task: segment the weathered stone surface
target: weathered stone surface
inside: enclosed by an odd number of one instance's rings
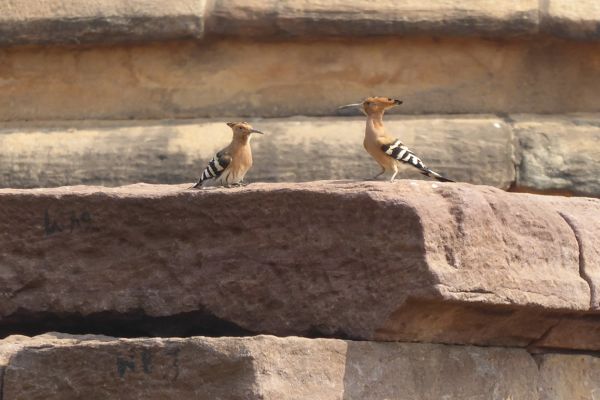
[[[600,183],[598,165],[600,158],[600,119],[597,115],[575,115],[573,116],[514,116],[513,130],[518,142],[517,149],[517,155],[520,164],[518,168],[517,179],[517,187],[538,190],[549,190],[569,192],[580,195],[600,197]]]
[[[580,198],[568,199],[548,196],[539,199],[554,208],[570,227],[579,247],[579,254],[580,274],[590,287],[590,310],[600,310],[600,219],[596,213],[590,212],[590,206],[597,207],[599,200]],[[550,327],[540,339],[529,345],[533,347],[544,348],[559,348],[583,350],[589,349],[587,343],[595,342],[600,335],[600,315],[594,314],[579,318],[575,318],[566,315],[562,318],[557,319],[555,324]]]
[[[283,117],[301,115],[334,115],[338,106],[359,100],[371,94],[401,97],[405,102],[396,112],[409,114],[600,112],[598,97],[600,87],[600,43],[570,43],[562,41],[498,41],[413,37],[415,38],[344,39],[313,42],[217,40],[205,43],[177,42],[138,46],[95,47],[90,49],[36,48],[0,49],[0,121],[96,119],[146,119],[255,116],[260,117]]]
[[[567,0],[508,0],[501,2],[478,0],[467,3],[455,0],[421,2],[416,0],[382,0],[375,2],[364,0],[350,2],[317,0],[304,1],[292,0],[216,0],[211,2],[182,0],[166,3],[155,0],[132,0],[122,1],[106,0],[86,1],[62,0],[58,1],[4,0],[0,3],[0,45],[61,44],[105,44],[187,38],[203,38],[205,29],[210,36],[221,35],[238,37],[299,38],[391,35],[472,36],[507,38],[541,33],[574,39],[599,39],[600,8],[594,0],[575,1]]]
[[[203,34],[203,16],[205,5],[203,0],[175,0],[167,2],[152,0],[99,0],[89,1],[67,0],[0,0],[0,45],[47,44],[79,44],[100,43],[104,44],[192,38],[200,38]]]
[[[596,400],[600,394],[600,357],[589,355],[577,355],[546,354],[535,356],[538,363],[540,371],[539,376],[539,400],[575,399],[580,400]]]
[[[478,0],[467,3],[459,1],[431,1],[426,3],[416,0],[387,0],[374,2],[366,0],[348,2],[341,0],[313,0],[309,1],[281,0],[223,0],[215,2],[207,22],[207,28],[211,33],[240,36],[278,36],[291,37],[396,35],[417,34],[475,36],[481,35],[505,37],[509,36],[538,33],[538,0],[514,0],[499,2],[484,0]]]
[[[417,181],[403,181],[395,183],[320,182],[300,184],[254,184],[246,188],[187,191],[185,186],[158,186],[142,185],[111,189],[80,187],[37,190],[0,190],[0,211],[0,328],[5,333],[43,322],[45,329],[60,329],[62,318],[115,319],[132,314],[149,317],[176,316],[194,312],[200,332],[219,321],[236,326],[242,331],[286,335],[316,335],[388,340],[422,340],[440,342],[533,346],[563,318],[585,321],[596,319],[590,287],[598,287],[595,274],[582,275],[579,248],[593,249],[595,222],[600,211],[600,201],[591,199],[576,203],[563,198],[570,217],[584,234],[577,237],[557,206],[542,196],[506,193],[490,187]],[[582,337],[577,348],[600,349],[598,338],[571,331],[572,337]],[[584,253],[585,271],[597,271],[600,263],[593,250]],[[554,347],[568,347],[568,343],[558,342]]]
[[[156,183],[182,183],[196,179],[214,154],[230,141],[232,131],[223,122],[196,120],[161,122],[96,122],[51,124],[7,125],[0,127],[0,187],[45,187],[84,184],[112,186],[141,182]],[[252,141],[255,162],[247,181],[305,181],[329,179],[367,179],[379,172],[377,165],[363,149],[364,118],[340,118],[259,119],[250,121],[267,134]],[[499,118],[491,116],[462,116],[458,117],[421,117],[405,118],[391,117],[386,119],[388,130],[401,138],[433,168],[459,181],[490,185],[506,189],[515,180],[513,140],[509,126]],[[403,168],[398,176],[422,179],[422,175],[412,168]]]
[[[541,26],[542,31],[558,36],[580,39],[600,39],[600,3],[595,0],[580,0],[576,1],[566,0],[548,0],[540,3],[542,6],[540,10]]]
[[[102,399],[116,397],[120,399],[153,399],[176,398],[213,399],[217,398],[240,399],[379,399],[386,398],[435,400],[439,399],[514,400],[537,399],[537,365],[524,350],[419,344],[353,342],[338,340],[287,338],[283,339],[265,336],[249,338],[213,338],[116,340],[104,337],[68,337],[58,340],[50,335],[33,338],[31,343],[12,355],[4,380],[4,400],[26,399]]]
[[[77,341],[71,337],[63,337],[66,335],[43,335],[33,338],[20,335],[13,335],[0,341],[0,399],[4,400],[6,398],[3,395],[4,374],[11,358],[26,347],[37,345],[42,345],[46,347],[66,345],[72,344]],[[79,338],[84,338],[87,336],[82,336]]]

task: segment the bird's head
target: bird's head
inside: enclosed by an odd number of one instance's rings
[[[245,122],[228,122],[227,125],[232,129],[234,138],[245,139],[249,138],[252,133],[257,133],[262,134],[264,133],[253,128],[249,123]]]
[[[382,113],[391,108],[404,103],[400,100],[387,97],[368,97],[359,103],[355,103],[342,106],[337,109],[356,108],[361,110],[364,114],[369,115]]]

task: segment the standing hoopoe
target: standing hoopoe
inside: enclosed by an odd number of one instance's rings
[[[210,179],[214,180],[214,184],[227,186],[236,185],[241,185],[245,175],[252,166],[253,161],[250,144],[250,137],[252,133],[256,133],[263,134],[263,132],[253,129],[251,125],[245,122],[229,123],[226,124],[233,130],[233,137],[231,143],[226,147],[217,153],[215,157],[210,162],[203,172],[198,182],[191,188],[198,188],[202,187],[203,183]]]
[[[432,177],[442,182],[455,182],[444,177],[438,173],[426,167],[422,161],[398,139],[388,135],[385,130],[382,119],[383,115],[386,110],[402,103],[402,101],[384,97],[370,97],[359,103],[346,105],[339,108],[356,107],[360,108],[367,117],[366,127],[364,141],[364,146],[367,151],[377,162],[381,168],[381,172],[372,178],[375,179],[387,172],[393,172],[390,181],[393,181],[398,172],[398,166],[400,162],[408,164],[419,169],[421,173],[427,176]]]

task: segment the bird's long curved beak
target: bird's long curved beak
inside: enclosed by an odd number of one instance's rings
[[[265,134],[263,132],[255,129],[251,129],[250,132],[251,133]]]
[[[349,108],[357,108],[362,107],[362,103],[352,103],[354,104],[349,104],[338,107],[338,110]]]

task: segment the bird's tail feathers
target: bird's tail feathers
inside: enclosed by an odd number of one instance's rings
[[[197,183],[187,189],[198,189],[202,188],[202,186],[204,181],[205,180],[201,177],[199,181]]]
[[[425,168],[422,172],[422,174],[433,178],[441,182],[450,182],[455,183],[455,181],[445,177],[438,173],[428,168]]]

